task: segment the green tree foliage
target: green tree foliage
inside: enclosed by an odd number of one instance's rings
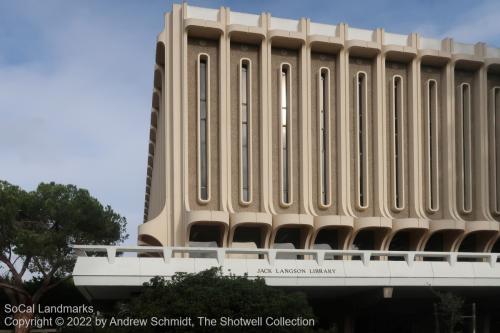
[[[461,327],[463,323],[463,315],[464,299],[458,295],[450,292],[435,292],[439,300],[437,304],[437,309],[439,318],[441,323],[440,327],[441,329],[440,331],[444,333],[451,333],[462,332]]]
[[[199,317],[205,317],[218,319],[222,317],[243,318],[271,317],[302,318],[315,318],[312,310],[304,294],[299,292],[288,292],[282,289],[267,286],[263,279],[250,279],[245,276],[224,276],[219,268],[214,268],[195,274],[177,273],[170,281],[157,277],[146,284],[143,292],[128,303],[122,304],[121,315],[126,315],[138,318],[165,317],[169,318],[188,317],[195,319]],[[243,327],[223,328],[219,326],[211,328],[197,326],[188,328],[182,327],[167,330],[174,332],[288,332],[310,332],[313,328],[297,327]],[[143,332],[153,332],[151,328],[147,328]],[[156,330],[164,333],[165,328]],[[133,332],[139,332],[138,328],[134,328]]]
[[[30,305],[39,303],[42,296],[62,282],[69,278],[75,261],[71,248],[71,244],[115,244],[126,239],[125,231],[126,219],[114,212],[110,206],[104,207],[84,189],[80,189],[73,185],[63,185],[52,183],[40,183],[36,190],[28,192],[5,181],[0,181],[0,287],[13,305],[25,304]],[[34,290],[26,282],[32,278],[38,279],[38,287]]]

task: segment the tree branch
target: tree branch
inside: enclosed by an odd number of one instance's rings
[[[33,297],[33,302],[34,304],[38,304],[38,302],[44,294],[60,285],[62,283],[66,281],[71,278],[71,275],[69,275],[59,280],[52,284],[48,285],[44,288],[43,287],[38,290]]]
[[[44,280],[47,276],[47,275],[44,270],[42,265],[40,263],[38,259],[36,258],[34,258],[34,263],[37,267],[40,272],[44,278]]]
[[[20,288],[15,286],[8,283],[2,282],[0,282],[0,288],[2,288],[12,290],[24,295],[31,297],[31,295],[27,292],[24,290]]]
[[[0,261],[4,262],[7,266],[13,275],[13,277],[18,285],[21,285],[22,283],[22,279],[19,275],[18,271],[17,271],[12,263],[2,254],[0,256]]]
[[[58,284],[67,279],[67,277],[60,280],[51,285],[50,283],[54,274],[59,268],[59,266],[55,265],[54,265],[48,274],[46,274],[41,286],[34,294],[32,299],[34,304],[38,304],[38,302],[43,295],[49,290],[50,290],[58,285]]]
[[[30,262],[31,262],[32,258],[31,256],[27,256],[24,262],[20,272],[19,274],[21,278],[23,277],[28,267]]]

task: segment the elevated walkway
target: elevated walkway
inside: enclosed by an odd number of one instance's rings
[[[299,250],[293,249],[254,249],[220,248],[117,246],[74,246],[78,258],[73,273],[74,283],[88,299],[108,299],[128,297],[132,293],[137,291],[154,276],[172,277],[176,272],[196,273],[212,267],[222,267],[223,274],[247,275],[251,278],[262,277],[268,285],[294,287],[357,287],[361,286],[386,287],[500,287],[500,274],[499,253],[432,252],[390,251],[329,250],[313,249]],[[253,255],[246,258],[235,258],[234,254]],[[279,258],[299,258],[297,259],[277,259]]]

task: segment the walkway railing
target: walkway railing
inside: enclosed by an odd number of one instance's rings
[[[429,258],[436,259],[447,262],[452,266],[459,261],[479,261],[488,262],[492,267],[497,264],[500,254],[496,253],[452,252],[403,251],[356,250],[329,250],[307,249],[259,249],[237,248],[193,247],[164,247],[142,246],[111,246],[75,245],[73,247],[77,256],[84,257],[105,254],[109,263],[113,263],[116,258],[124,254],[153,255],[161,257],[167,263],[173,258],[189,258],[189,255],[206,255],[206,258],[216,258],[219,264],[223,265],[225,260],[231,255],[258,255],[264,257],[272,265],[279,255],[302,256],[306,259],[311,258],[320,265],[329,258],[335,258],[338,260],[353,260],[353,258],[360,258],[364,265],[368,265],[373,261],[378,261],[382,258],[389,261],[401,261],[402,258],[409,266]]]

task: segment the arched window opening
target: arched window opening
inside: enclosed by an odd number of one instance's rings
[[[210,135],[209,131],[210,125],[210,120],[209,116],[210,112],[209,105],[210,96],[209,81],[209,59],[208,55],[200,54],[198,61],[198,130],[197,134],[198,140],[198,198],[200,202],[204,203],[210,201],[210,186],[209,157]]]
[[[235,247],[248,247],[263,248],[265,244],[265,232],[264,228],[259,227],[255,226],[240,226],[235,229],[233,237],[232,246]]]
[[[494,244],[492,248],[491,253],[500,253],[500,237]],[[497,260],[498,261],[500,261],[500,255]]]
[[[458,202],[460,212],[466,214],[472,212],[472,135],[471,112],[471,99],[470,84],[464,83],[458,87],[457,118],[458,127],[457,132],[458,156],[458,165],[459,189]]]
[[[323,228],[317,234],[313,245],[313,249],[326,250],[332,250],[341,249],[341,238],[340,240],[341,235],[340,230],[335,228]],[[339,256],[335,256],[331,254],[326,254],[324,259],[328,260],[339,259]]]
[[[326,68],[322,68],[319,73],[318,116],[318,121],[319,129],[318,133],[319,165],[319,173],[320,177],[319,181],[320,195],[320,202],[322,207],[328,207],[331,201],[330,196],[330,116],[330,112],[329,107],[330,103],[329,96],[330,98],[329,90],[330,82],[329,72]]]
[[[490,183],[491,189],[491,201],[492,213],[497,216],[500,216],[500,87],[496,87],[492,89],[491,104],[490,110],[491,114],[490,119],[490,125],[491,131],[490,136],[491,148],[490,146],[491,158],[491,172],[492,178]]]
[[[424,251],[429,252],[442,252],[446,251],[445,248],[445,240],[446,242],[445,235],[446,231],[440,231],[433,233],[429,239],[427,241],[424,248]],[[425,261],[442,261],[446,260],[444,258],[436,257],[437,258],[431,257],[426,257],[422,259]]]
[[[374,229],[368,228],[369,229],[364,229],[358,232],[355,237],[352,243],[351,248],[354,250],[375,250],[377,245],[377,233]],[[361,260],[361,256],[353,256],[351,260]]]
[[[410,239],[410,232],[408,231],[400,231],[395,234],[391,241],[389,245],[389,251],[409,251],[411,250]]]
[[[405,143],[404,116],[405,112],[404,103],[404,95],[402,76],[394,76],[392,82],[392,101],[391,124],[391,132],[392,159],[391,163],[392,183],[392,209],[399,212],[405,208],[405,165],[404,161]]]
[[[363,230],[359,231],[354,240],[352,246],[353,249],[360,250],[374,250],[375,248],[375,231],[370,229],[366,229],[368,230]]]
[[[279,229],[276,233],[274,241],[274,249],[303,249],[305,245],[307,234],[307,229],[301,227],[297,227],[283,227]],[[288,254],[278,253],[276,257],[278,259],[301,259],[304,257],[302,255]]]
[[[192,225],[189,231],[189,247],[222,247],[223,241],[224,230],[222,225],[218,224],[211,224],[209,225],[201,224]],[[217,256],[212,253],[192,253],[189,257],[196,258],[214,258]]]
[[[240,199],[243,204],[249,204],[251,201],[251,104],[250,91],[251,87],[250,76],[251,78],[250,69],[250,62],[246,60],[241,61],[240,76],[240,186],[241,190],[240,195]]]
[[[391,240],[390,245],[389,243],[388,250],[391,251],[410,251],[411,249],[411,232],[406,230],[404,230],[396,233]],[[389,259],[390,260],[402,261],[405,260],[403,256],[390,256]]]
[[[291,203],[291,154],[291,101],[290,97],[291,85],[291,70],[290,66],[285,64],[281,66],[280,77],[280,115],[279,119],[280,123],[280,175],[281,191],[280,196],[282,205],[290,205]]]
[[[425,143],[426,161],[425,165],[426,175],[427,199],[427,211],[431,213],[437,212],[439,209],[439,146],[439,118],[437,84],[436,80],[428,80],[427,85],[426,98],[427,102],[425,108]]]
[[[355,157],[356,161],[356,181],[357,203],[358,209],[367,209],[369,200],[368,195],[368,149],[367,104],[367,80],[366,73],[360,72],[356,76],[356,83],[355,87],[356,91],[356,98],[355,133],[356,153]]]
[[[320,249],[327,250],[336,249],[340,249],[339,230],[334,228],[323,228],[317,233],[313,247],[315,249]]]
[[[480,250],[478,241],[479,241],[477,233],[471,233],[466,236],[462,241],[459,246],[458,252],[467,252],[471,253],[476,252],[481,252]],[[471,258],[464,258],[458,257],[457,261],[466,262],[473,262],[480,261],[483,259]]]
[[[197,245],[195,246],[218,247],[222,247],[223,227],[217,224],[215,225],[193,225],[190,229],[190,233],[189,238],[190,246]]]
[[[158,42],[156,46],[156,54],[155,56],[157,65],[164,68],[165,64],[165,46],[163,42]]]

